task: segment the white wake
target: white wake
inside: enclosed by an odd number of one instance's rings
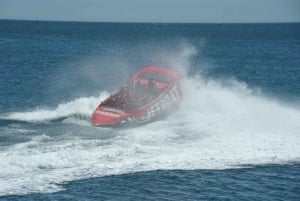
[[[266,98],[261,95],[256,95],[243,83],[235,81],[229,81],[225,86],[222,82],[215,80],[208,80],[196,76],[192,78],[183,77],[182,84],[184,99],[179,110],[167,119],[159,121],[140,127],[128,129],[114,129],[88,128],[83,132],[79,130],[68,130],[60,131],[74,133],[79,132],[83,136],[88,134],[91,130],[98,135],[94,138],[81,138],[77,135],[63,140],[57,140],[49,133],[42,133],[28,142],[1,148],[0,153],[0,195],[17,194],[24,194],[32,192],[53,192],[62,189],[59,184],[74,180],[116,174],[163,169],[216,169],[237,168],[245,165],[272,164],[296,162],[300,162],[300,111],[283,103]],[[75,113],[83,113],[90,114],[100,101],[107,96],[106,92],[98,97],[82,98],[59,105],[55,110],[37,110],[25,113],[11,113],[9,118],[31,121]],[[173,61],[175,66],[188,65],[188,57],[194,50],[186,50]],[[109,132],[113,135],[108,138],[101,138]]]

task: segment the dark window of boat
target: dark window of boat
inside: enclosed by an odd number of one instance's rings
[[[148,73],[143,73],[141,76],[141,78],[150,79],[156,80],[162,82],[166,83],[170,83],[172,80],[170,77],[158,74]]]

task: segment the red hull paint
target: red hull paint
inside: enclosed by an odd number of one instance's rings
[[[152,88],[156,90],[156,94],[151,96],[152,98],[148,101],[144,103],[137,103],[142,95],[135,96],[128,92],[122,89],[102,102],[96,109],[92,115],[91,122],[93,126],[116,126],[127,125],[152,121],[176,109],[179,105],[182,98],[182,94],[180,86],[180,77],[179,73],[173,70],[155,67],[146,67],[135,74],[127,83],[133,83],[133,93],[136,93],[137,83],[143,87],[145,87],[152,84]],[[145,96],[150,95],[150,89],[148,88],[143,92]],[[128,96],[122,97],[122,96],[128,94]]]

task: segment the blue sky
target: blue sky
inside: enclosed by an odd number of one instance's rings
[[[120,22],[205,22],[214,22],[218,23],[229,22],[300,22],[300,0],[0,0],[0,19],[20,19],[43,20],[83,21]]]

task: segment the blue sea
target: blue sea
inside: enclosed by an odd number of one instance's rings
[[[300,23],[266,24],[195,24],[57,22],[0,20],[0,200],[173,200],[300,200]],[[142,126],[125,128],[99,128],[90,126],[90,116],[97,105],[112,93],[133,74],[145,66],[157,66],[174,69],[181,73],[181,85],[184,97],[179,109],[166,118]]]

